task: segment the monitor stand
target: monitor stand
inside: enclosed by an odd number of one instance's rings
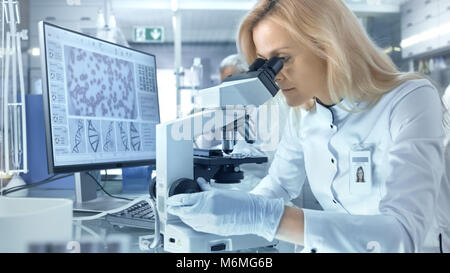
[[[90,212],[104,212],[112,209],[116,209],[128,203],[128,201],[114,198],[107,196],[101,196],[97,197],[97,184],[91,176],[86,172],[78,172],[74,173],[75,183],[75,201],[73,205],[73,211]],[[101,180],[100,179],[100,171],[91,171],[89,172],[93,177],[98,177],[97,181]]]

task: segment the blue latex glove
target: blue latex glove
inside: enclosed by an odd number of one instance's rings
[[[253,234],[259,235],[269,241],[274,239],[279,224],[284,211],[284,203],[282,199],[271,199],[245,192],[233,190],[214,189],[202,178],[197,181],[204,192],[185,194],[180,194],[172,196],[168,199],[168,213],[179,216],[182,221],[197,231],[211,233],[224,236],[236,235]]]

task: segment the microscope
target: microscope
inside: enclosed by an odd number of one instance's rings
[[[248,116],[246,112],[246,106],[260,106],[275,95],[279,89],[275,82],[275,77],[283,67],[283,58],[274,57],[266,61],[258,58],[249,68],[249,72],[230,76],[220,85],[205,89],[199,91],[199,103],[204,111],[171,121],[158,124],[156,128],[156,204],[160,222],[160,231],[163,236],[165,251],[179,253],[191,253],[195,252],[208,253],[222,251],[234,251],[272,245],[276,244],[256,235],[223,236],[195,231],[184,223],[176,216],[167,213],[166,199],[175,194],[200,192],[200,188],[196,181],[201,177],[210,182],[221,183],[239,183],[244,176],[239,167],[242,164],[258,164],[267,162],[267,157],[236,157],[231,154],[233,144],[236,140],[238,127],[245,127],[245,139],[249,142]],[[217,132],[222,134],[222,150],[204,150],[194,149],[194,141],[196,137]]]

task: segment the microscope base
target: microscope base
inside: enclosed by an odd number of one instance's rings
[[[222,236],[195,231],[190,227],[181,222],[177,223],[168,224],[165,228],[164,237],[164,250],[173,253],[211,253],[229,251],[236,251],[260,247],[272,246],[277,244],[278,241],[269,242],[261,237],[254,235]]]

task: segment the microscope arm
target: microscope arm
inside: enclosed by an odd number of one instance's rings
[[[166,211],[165,201],[168,197],[168,193],[172,183],[182,178],[194,179],[193,156],[193,142],[194,138],[203,134],[220,130],[224,127],[227,129],[234,129],[234,121],[244,116],[244,111],[233,111],[227,110],[210,110],[201,112],[182,118],[162,123],[156,126],[156,158],[158,159],[156,165],[156,181],[157,205],[161,220],[168,220],[174,216],[168,215]]]

